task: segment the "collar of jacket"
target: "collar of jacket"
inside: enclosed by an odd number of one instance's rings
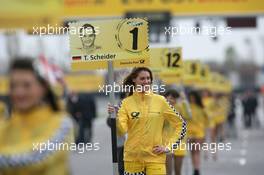
[[[43,105],[37,106],[35,107],[31,109],[31,110],[24,113],[19,112],[14,110],[15,111],[11,112],[11,119],[12,123],[18,123],[22,122],[26,124],[26,123],[32,125],[47,121],[50,117],[54,117],[54,115],[58,115],[58,113],[57,112],[53,112],[51,108],[46,104],[41,104]]]
[[[133,93],[133,96],[137,98],[140,98],[142,100],[146,99],[150,97],[154,94],[152,91],[144,92],[137,92],[137,91]]]

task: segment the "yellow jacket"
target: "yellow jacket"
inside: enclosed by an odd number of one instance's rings
[[[186,103],[182,102],[175,104],[175,109],[180,112],[180,113],[187,122],[188,125],[188,121],[191,120],[191,117],[188,112],[187,105]],[[177,149],[174,150],[174,155],[177,156],[185,156],[187,154],[187,150],[186,148],[188,147],[186,147],[188,135],[186,133],[186,135]]]
[[[184,102],[179,102],[181,103],[177,103],[174,107],[181,115],[186,122],[187,120],[187,125],[188,123],[188,122],[191,118],[191,116],[189,116],[187,106]],[[163,136],[166,144],[168,142],[170,141],[167,141],[167,139],[169,140],[171,137],[171,133],[172,135],[173,136],[175,132],[175,127],[172,127],[169,123],[169,122],[165,120],[164,129],[165,132],[163,132]],[[187,135],[187,133],[182,141],[181,141],[182,143],[186,141]],[[189,129],[189,126],[188,127]]]
[[[126,98],[122,101],[120,109],[118,110],[117,125],[119,133],[123,134],[127,133],[128,137],[125,143],[124,156],[124,160],[127,161],[153,162],[164,163],[165,161],[165,154],[157,155],[152,152],[154,146],[159,145],[167,146],[169,149],[173,145],[178,145],[183,138],[186,132],[186,123],[178,112],[168,103],[164,97],[153,93],[152,92],[143,94],[143,93],[134,92],[133,95]],[[173,125],[175,132],[171,137],[168,145],[164,145],[164,140],[169,140],[164,138],[163,137],[163,129],[165,120],[167,120],[172,127]]]
[[[214,121],[215,125],[217,125],[225,122],[228,113],[229,107],[228,99],[224,98],[226,97],[220,97],[222,98],[215,99],[215,104]]]
[[[204,138],[205,136],[205,129],[207,128],[209,121],[208,117],[204,109],[195,104],[190,104],[192,113],[192,119],[188,121],[188,137],[193,138]]]
[[[221,110],[217,120],[216,122],[217,124],[222,123],[224,123],[226,121],[230,105],[229,101],[227,97],[221,97],[219,100],[219,104],[220,104],[219,106]]]
[[[203,99],[204,109],[208,117],[209,122],[208,125],[209,128],[214,128],[215,126],[215,121],[214,123],[215,119],[214,121],[215,114],[218,109],[218,106],[217,106],[213,97],[204,97]]]
[[[191,117],[188,113],[188,107],[186,103],[184,102],[179,102],[181,103],[177,103],[175,106],[175,109],[179,111],[180,113],[180,115],[181,113],[183,117],[186,121],[191,120],[192,116]]]
[[[0,174],[3,175],[48,175],[52,174],[61,175],[65,175],[69,174],[68,165],[68,152],[65,150],[53,148],[46,145],[46,148],[42,147],[43,151],[40,151],[40,144],[48,143],[68,143],[72,138],[72,122],[63,112],[53,112],[47,105],[43,105],[34,109],[26,114],[22,114],[17,112],[12,112],[11,118],[1,123],[0,128]]]

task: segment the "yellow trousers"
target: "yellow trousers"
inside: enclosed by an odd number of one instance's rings
[[[166,175],[166,168],[165,163],[156,163],[138,162],[124,162],[125,170],[125,175]]]

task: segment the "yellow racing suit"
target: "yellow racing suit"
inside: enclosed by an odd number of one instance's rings
[[[151,92],[145,93],[134,92],[132,95],[123,100],[117,114],[117,127],[120,135],[127,133],[127,139],[125,143],[124,150],[125,171],[127,174],[144,173],[148,172],[148,175],[157,173],[161,174],[165,174],[165,164],[166,154],[161,154],[158,155],[153,153],[153,147],[158,145],[170,148],[173,146],[179,145],[180,141],[184,138],[186,131],[186,124],[179,112],[176,111],[173,106],[170,105],[163,96],[155,94]],[[165,120],[174,128],[175,132],[169,136],[171,138],[164,138],[163,129]],[[167,143],[163,143],[165,139]]]

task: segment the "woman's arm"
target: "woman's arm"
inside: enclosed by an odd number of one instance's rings
[[[171,128],[172,127],[175,132],[174,132],[171,134],[170,135],[171,138],[169,138],[170,141],[168,145],[166,145],[172,152],[174,148],[175,150],[179,144],[184,137],[186,133],[187,127],[186,128],[186,123],[181,114],[177,111],[176,111],[174,107],[168,103],[164,97],[163,102],[163,115],[166,121],[167,120],[169,123]]]
[[[127,133],[128,127],[128,118],[127,111],[125,106],[126,106],[124,102],[123,101],[120,105],[120,108],[118,109],[117,116],[117,121],[116,119],[117,125],[117,133],[120,137],[121,136]]]

